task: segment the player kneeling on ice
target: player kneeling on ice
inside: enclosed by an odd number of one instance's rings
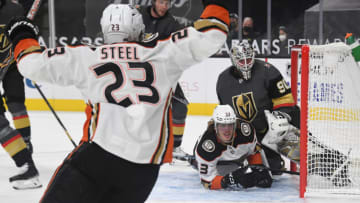
[[[256,144],[257,142],[254,128],[248,122],[237,120],[233,109],[228,105],[220,105],[215,108],[212,119],[210,121],[207,129],[204,134],[200,137],[195,147],[194,152],[196,161],[195,164],[198,169],[202,184],[208,189],[239,188],[259,187],[266,188],[271,187],[272,183],[272,178],[269,170],[264,165],[260,153]],[[230,164],[235,161],[245,163],[240,168],[236,163],[236,168]],[[228,160],[230,165],[225,165]]]

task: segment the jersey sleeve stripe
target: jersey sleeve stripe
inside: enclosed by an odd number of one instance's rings
[[[223,22],[228,26],[229,26],[230,21],[229,14],[228,10],[220,6],[216,5],[208,5],[204,10],[201,16],[199,17],[203,19],[214,18],[218,19]]]
[[[226,25],[218,22],[219,21],[213,21],[206,19],[207,20],[202,19],[200,20],[196,20],[198,21],[194,22],[194,28],[198,30],[199,31],[203,32],[212,29],[219,29],[224,32],[227,33],[228,31],[228,29]]]
[[[274,108],[273,106],[274,109],[277,108],[281,107],[285,105],[286,106],[293,106],[295,103],[293,97],[291,93],[289,93],[281,97],[272,99],[273,104]]]
[[[41,52],[41,48],[39,44],[35,39],[29,38],[30,39],[25,39],[20,41],[16,46],[14,50],[14,56],[17,61],[18,61],[24,56],[30,53],[37,52]]]

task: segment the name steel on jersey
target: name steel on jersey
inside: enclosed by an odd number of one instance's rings
[[[137,47],[131,46],[118,45],[116,46],[106,46],[102,48],[101,49],[101,59],[106,60],[139,60],[139,56],[138,52]]]

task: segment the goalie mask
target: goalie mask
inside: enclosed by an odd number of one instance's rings
[[[254,64],[255,52],[247,41],[244,41],[240,43],[231,47],[230,54],[231,60],[237,71],[242,74],[243,79],[248,80],[251,78],[251,70]]]
[[[212,117],[214,121],[214,126],[217,136],[222,142],[226,143],[230,143],[233,141],[236,125],[236,116],[233,109],[232,109],[230,105],[218,105],[215,109]]]
[[[143,37],[144,29],[145,31],[145,26],[142,19],[142,16],[137,9],[129,5],[121,4],[111,4],[104,9],[100,23],[104,37],[104,42],[107,44],[122,42],[127,41],[141,41]]]

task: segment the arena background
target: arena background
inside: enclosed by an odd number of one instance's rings
[[[360,16],[360,0],[334,0],[330,1],[314,0],[299,1],[277,0],[235,0],[230,12],[245,16],[250,16],[254,18],[255,30],[259,33],[259,37],[255,39],[252,45],[257,53],[257,57],[268,61],[278,68],[289,83],[290,53],[291,47],[298,44],[320,44],[343,41],[347,32],[352,32],[357,40],[360,32],[360,27],[355,25]],[[55,14],[55,42],[57,46],[72,45],[79,42],[96,45],[103,43],[99,22],[102,11],[108,3],[113,2],[109,0],[100,1],[96,0],[61,0],[51,1],[45,0],[38,15],[35,20],[41,31],[39,42],[44,46],[49,47],[49,4],[54,2]],[[180,83],[190,103],[189,108],[189,115],[210,115],[217,102],[215,87],[218,74],[232,64],[227,53],[229,47],[225,44],[217,54],[185,72],[181,78]],[[80,93],[73,87],[63,87],[46,84],[39,84],[42,90],[56,111],[84,111],[85,105]],[[172,0],[172,6],[171,11],[182,24],[189,25],[199,17],[203,8],[200,0]],[[48,108],[31,81],[26,78],[26,104],[30,110],[48,110]],[[0,23],[5,24],[1,20],[12,14],[21,12],[21,7],[14,4],[12,0],[7,0],[6,6],[0,11]],[[280,55],[279,39],[277,37],[279,26],[285,26],[288,33],[286,55]],[[144,6],[151,4],[151,0],[135,0],[136,4]],[[322,26],[319,26],[320,15],[322,15]],[[233,39],[232,43],[236,43],[239,39]],[[271,14],[267,15],[270,7]],[[324,31],[319,35],[321,29]],[[271,21],[267,20],[271,16]]]

